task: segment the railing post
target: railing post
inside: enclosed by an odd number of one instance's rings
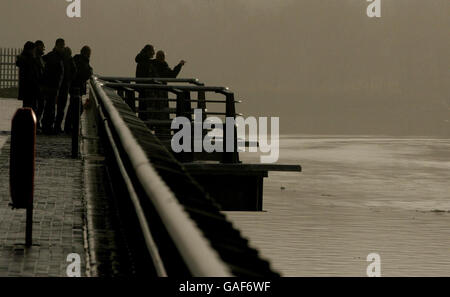
[[[145,101],[149,99],[149,90],[144,88],[138,90],[139,94],[138,99],[139,97],[138,104],[138,117],[144,121],[145,121],[149,118],[149,114],[146,113],[147,109],[151,102]]]
[[[121,88],[120,87],[117,91],[117,93],[120,97],[124,98],[124,90]]]
[[[184,91],[183,94],[184,113],[185,118],[186,117],[190,120],[192,120],[192,111],[191,100],[190,91]]]
[[[225,121],[225,125],[223,128],[223,156],[222,163],[239,163],[239,158],[237,148],[237,131],[236,126],[234,123],[233,132],[234,135],[229,135],[230,131],[228,131],[227,126]],[[226,118],[231,118],[235,119],[236,116],[235,107],[234,93],[228,92],[225,93],[226,99]],[[228,153],[227,149],[227,141],[230,141],[229,138],[232,137],[233,145],[233,151]]]
[[[198,91],[198,102],[197,107],[198,109],[202,109],[203,114],[206,110],[205,91],[201,90],[203,91]]]
[[[72,119],[73,123],[72,134],[72,158],[75,158],[74,159],[78,158],[79,152],[79,144],[80,122],[80,115],[81,105],[80,90],[76,89],[73,94],[74,96],[70,98],[73,100]]]
[[[125,102],[129,105],[133,112],[136,112],[135,99],[135,94],[134,90],[127,90],[125,96]]]
[[[3,48],[0,47],[0,88],[3,88]]]
[[[188,91],[177,91],[176,94],[177,98],[176,107],[176,116],[179,117],[185,117],[190,121],[192,121],[190,94],[190,92]],[[193,161],[194,157],[194,150],[193,152],[194,145],[193,140],[194,142],[193,135],[193,130],[191,130],[191,153],[186,152],[182,152],[180,158],[179,158],[181,162],[188,162]],[[191,129],[195,128],[191,124]],[[177,132],[176,130],[175,133]]]
[[[179,117],[184,116],[185,112],[184,97],[184,93],[180,91],[177,91],[176,94],[176,116]]]
[[[206,120],[207,116],[206,111],[206,100],[205,91],[201,90],[203,91],[198,91],[198,99],[197,108],[202,110],[202,123]],[[202,136],[205,137],[207,133],[208,132],[202,129]]]

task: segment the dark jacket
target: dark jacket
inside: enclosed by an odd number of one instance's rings
[[[169,67],[167,62],[155,60],[154,65],[156,72],[160,78],[176,78],[181,70],[182,66],[181,64],[176,65],[173,70]]]
[[[136,56],[135,60],[137,64],[136,71],[136,77],[141,78],[157,77],[157,73],[155,69],[155,61],[154,59],[150,59],[145,53],[141,52]]]
[[[73,57],[73,61],[75,65],[76,69],[76,74],[72,82],[71,87],[71,93],[72,93],[77,89],[81,90],[80,91],[80,95],[85,95],[87,92],[86,87],[86,83],[92,75],[93,74],[93,70],[89,63],[90,63],[90,61],[87,57],[80,55],[82,54],[78,54]]]
[[[39,72],[38,65],[34,57],[29,54],[23,53],[17,57],[16,66],[19,67],[19,78],[18,99],[30,102],[36,99],[39,93]]]
[[[39,83],[42,87],[43,82],[43,78],[45,67],[45,63],[42,56],[38,56],[35,58],[38,69],[39,81]]]
[[[53,51],[42,57],[45,63],[45,67],[43,77],[43,85],[50,89],[54,89],[59,90],[64,76],[64,66],[63,59],[62,55],[53,50]]]
[[[62,82],[62,86],[67,88],[70,87],[70,86],[72,82],[75,78],[77,73],[77,68],[75,63],[74,58],[66,56],[68,57],[64,57],[63,61],[64,67],[64,74]]]

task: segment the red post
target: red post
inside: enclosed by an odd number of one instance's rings
[[[12,120],[10,160],[10,191],[12,203],[12,207],[16,209],[27,209],[26,222],[26,246],[32,246],[32,223],[34,186],[36,138],[36,116],[31,108],[22,108],[17,110]]]

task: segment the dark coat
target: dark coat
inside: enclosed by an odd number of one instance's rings
[[[34,57],[29,54],[23,53],[17,57],[16,64],[19,68],[19,78],[18,99],[29,102],[35,101],[39,93],[39,70],[38,65]]]
[[[37,64],[39,77],[39,83],[42,87],[43,82],[43,78],[45,67],[45,63],[42,57],[43,56],[37,56],[35,59]]]
[[[145,53],[141,52],[136,56],[135,60],[137,64],[136,71],[136,77],[141,78],[157,77],[157,73],[154,64],[155,66],[155,61],[154,59],[150,59]]]
[[[45,63],[45,67],[43,77],[43,85],[48,88],[55,90],[59,90],[63,80],[64,74],[64,66],[63,59],[62,55],[53,50],[53,51],[42,57]]]
[[[62,86],[67,88],[70,87],[70,86],[72,82],[75,78],[77,73],[77,68],[74,59],[71,57],[66,57],[63,59],[64,69],[64,74],[62,82]]]
[[[93,70],[89,63],[90,63],[90,59],[80,54],[76,54],[73,59],[76,69],[76,74],[72,82],[71,87],[71,93],[72,93],[77,89],[81,90],[80,91],[80,95],[85,95],[87,92],[86,88],[86,84],[87,80],[89,80],[93,73]]]
[[[167,62],[155,60],[154,65],[155,69],[159,78],[176,78],[181,70],[182,66],[181,64],[176,65],[173,70],[169,67]]]

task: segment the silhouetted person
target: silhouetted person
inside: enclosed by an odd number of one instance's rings
[[[136,69],[136,78],[147,78],[158,77],[155,69],[155,61],[153,58],[155,53],[153,45],[146,45],[140,52],[136,57],[135,60],[137,64]],[[144,120],[148,120],[150,114],[144,112],[153,106],[152,102],[148,102],[139,100],[139,110],[145,113],[139,113],[139,117]],[[141,89],[143,90],[138,90],[140,99],[153,97],[153,92],[148,89]]]
[[[37,120],[37,128],[39,132],[41,129],[41,119],[44,108],[44,93],[43,76],[45,67],[45,63],[43,59],[43,56],[45,52],[45,46],[43,42],[44,41],[38,40],[35,42],[36,48],[36,62],[38,66],[39,74],[39,90],[40,90],[39,94],[37,98],[37,112],[36,116]]]
[[[155,77],[156,75],[154,65],[155,60],[153,58],[155,53],[154,48],[152,45],[146,45],[140,52],[136,57],[135,60],[137,64],[136,71],[136,77],[140,78],[144,78]]]
[[[61,38],[56,40],[55,47],[52,51],[43,57],[45,65],[43,80],[45,91],[44,99],[45,101],[44,112],[42,121],[43,127],[43,132],[46,134],[54,134],[55,108],[58,95],[64,76],[64,65],[63,58],[65,45],[65,41]]]
[[[43,59],[43,56],[45,52],[45,45],[42,40],[38,40],[35,42],[36,50],[36,59],[39,65],[39,67],[43,74],[43,72],[45,67],[45,63]]]
[[[37,111],[37,97],[39,93],[39,86],[38,82],[39,78],[39,72],[37,64],[35,58],[35,45],[32,41],[25,42],[24,48],[21,54],[17,57],[16,64],[19,68],[19,80],[18,99],[23,101],[23,107],[31,107],[36,114]]]
[[[77,69],[73,58],[72,57],[72,50],[68,46],[64,50],[63,60],[64,66],[64,74],[60,89],[58,96],[57,105],[57,112],[55,122],[55,133],[62,133],[61,126],[62,122],[64,118],[64,114],[66,106],[69,93],[69,89],[73,80],[76,76]]]
[[[154,65],[156,71],[158,75],[158,77],[163,78],[176,78],[185,64],[186,62],[183,60],[180,61],[179,64],[174,67],[174,69],[171,69],[165,59],[165,52],[161,50],[160,50],[156,53],[156,57]]]
[[[66,116],[64,127],[64,131],[71,134],[73,125],[73,109],[77,107],[75,107],[75,99],[78,98],[81,100],[82,96],[87,94],[86,83],[93,74],[93,70],[90,63],[91,50],[89,46],[85,46],[81,49],[80,54],[74,55],[73,59],[76,69],[76,74],[73,79],[69,90],[70,96],[70,102],[68,110]],[[83,106],[80,103],[80,114],[82,111]]]
[[[175,66],[174,69],[171,69],[165,59],[166,58],[165,51],[159,50],[156,54],[156,58],[154,64],[155,69],[157,74],[159,78],[176,78],[180,72],[186,61],[182,60]],[[162,120],[170,120],[169,105],[168,101],[159,100],[154,102],[154,108],[159,112],[154,114],[155,119]],[[170,129],[165,126],[161,127],[157,127],[155,130],[156,135],[160,138],[171,138]],[[160,90],[157,92],[158,96],[156,97],[163,99],[168,99],[168,91],[164,90]]]

